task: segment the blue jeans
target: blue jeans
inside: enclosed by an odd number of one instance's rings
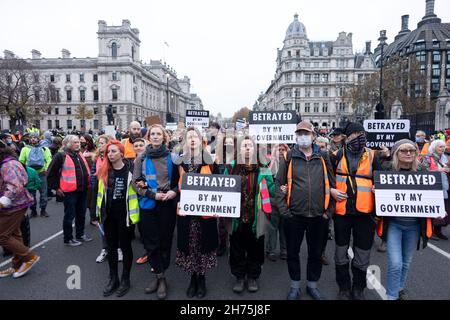
[[[410,265],[419,239],[420,225],[419,223],[408,225],[402,225],[393,221],[389,223],[387,235],[387,256],[388,260],[387,283],[387,296],[389,300],[396,300],[399,295],[399,291],[403,290],[405,286]]]
[[[41,210],[46,210],[48,199],[47,174],[40,174],[39,175],[41,182],[41,189],[39,189],[40,197],[39,206]],[[34,201],[33,205],[29,208],[33,211],[35,211],[37,206],[37,191],[35,190],[36,191],[31,191],[32,196],[33,194]]]
[[[83,192],[73,192],[65,193],[64,198],[64,213],[63,224],[64,242],[66,243],[73,239],[73,232],[72,223],[75,218],[76,238],[81,238],[84,234],[85,223],[85,219],[87,203],[87,192],[85,191]]]

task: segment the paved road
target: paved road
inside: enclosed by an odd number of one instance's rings
[[[108,263],[96,264],[95,260],[101,249],[101,242],[97,229],[89,224],[87,219],[86,231],[95,240],[76,248],[64,247],[62,234],[56,236],[34,250],[41,256],[41,260],[29,274],[20,279],[6,278],[0,279],[0,299],[108,299],[119,299],[114,296],[107,298],[102,298],[102,290],[107,282],[108,270]],[[205,299],[233,300],[284,300],[290,283],[285,260],[265,261],[260,281],[260,291],[255,293],[234,294],[231,289],[234,279],[230,273],[226,255],[219,258],[219,266],[207,275],[207,285],[208,293]],[[434,247],[443,250],[443,255],[430,248],[416,252],[412,266],[407,287],[411,299],[425,300],[450,299],[450,241],[430,241]],[[50,218],[37,217],[31,220],[32,240],[33,246],[61,231],[62,227],[63,205],[51,200],[48,207]],[[156,299],[155,295],[144,295],[144,289],[153,276],[150,273],[148,265],[134,265],[132,272],[132,287],[129,293],[121,299]],[[186,299],[185,292],[190,278],[172,263],[167,274],[169,289],[168,300]],[[338,291],[335,279],[334,266],[324,266],[319,286],[325,296],[329,299],[335,299]],[[74,265],[81,269],[81,289],[68,290],[66,283],[69,276],[67,268]],[[373,249],[371,264],[379,266],[381,271],[381,285],[386,286],[386,255]],[[382,298],[383,290],[367,290],[366,295],[368,299],[378,300]],[[301,254],[302,260],[302,277],[306,276],[306,243],[304,243]],[[135,259],[143,252],[143,247],[136,239],[133,244]],[[328,241],[327,254],[332,261],[334,249],[334,241]],[[0,267],[4,269],[7,259],[0,257]],[[304,294],[301,299],[310,300]],[[445,233],[450,234],[449,226]]]

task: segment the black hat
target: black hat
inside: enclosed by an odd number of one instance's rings
[[[365,132],[364,126],[359,123],[351,122],[349,122],[345,128],[344,130],[344,134],[348,137],[349,136],[353,133],[357,132],[361,132],[361,131]]]
[[[344,134],[343,130],[340,128],[336,128],[328,135],[330,136],[334,136]]]

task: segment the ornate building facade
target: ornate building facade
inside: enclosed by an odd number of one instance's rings
[[[307,36],[306,27],[299,21],[297,13],[287,29],[283,48],[277,50],[277,66],[275,76],[267,90],[261,94],[254,108],[256,110],[296,110],[303,120],[309,120],[320,128],[327,129],[338,126],[343,122],[350,120],[357,120],[353,107],[347,104],[343,99],[346,91],[366,76],[378,71],[371,50],[371,44],[367,41],[365,52],[360,54],[355,54],[353,48],[352,33],[340,32],[336,41],[310,41]]]
[[[140,45],[139,30],[131,27],[129,20],[123,20],[121,26],[109,26],[101,19],[98,23],[98,57],[76,58],[66,49],[62,49],[62,56],[58,58],[43,58],[39,50],[32,50],[32,59],[25,59],[39,75],[44,78],[56,88],[56,102],[49,112],[34,121],[41,130],[60,128],[67,130],[79,129],[83,127],[87,130],[100,130],[108,124],[106,113],[107,107],[112,106],[115,124],[119,130],[127,130],[129,122],[136,120],[144,124],[145,118],[158,115],[164,124],[168,119],[172,122],[184,121],[186,109],[194,109],[204,108],[201,100],[197,95],[190,92],[190,79],[186,76],[180,79],[171,67],[159,61],[142,62],[140,58]],[[80,105],[84,105],[95,114],[92,119],[77,119],[76,110]],[[6,50],[4,59],[16,58],[13,52]],[[2,117],[1,128],[9,128],[8,119]],[[39,88],[35,88],[36,96],[41,95]]]

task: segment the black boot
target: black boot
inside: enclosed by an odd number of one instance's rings
[[[158,277],[157,299],[162,300],[166,298],[167,294],[167,284],[166,279],[163,275],[163,277]]]
[[[193,298],[197,293],[197,288],[198,284],[197,275],[196,273],[193,273],[190,281],[189,286],[186,293],[188,298]]]
[[[205,275],[199,275],[198,280],[198,284],[197,297],[200,299],[204,298],[206,294],[206,283]]]
[[[112,275],[114,276],[110,276],[110,280],[109,282],[103,291],[103,296],[106,297],[110,296],[111,295],[116,291],[119,286],[119,279],[117,275]]]
[[[122,281],[121,279],[120,285],[117,291],[116,295],[117,297],[121,297],[128,293],[128,292],[130,288],[130,277],[128,276],[122,276]]]

